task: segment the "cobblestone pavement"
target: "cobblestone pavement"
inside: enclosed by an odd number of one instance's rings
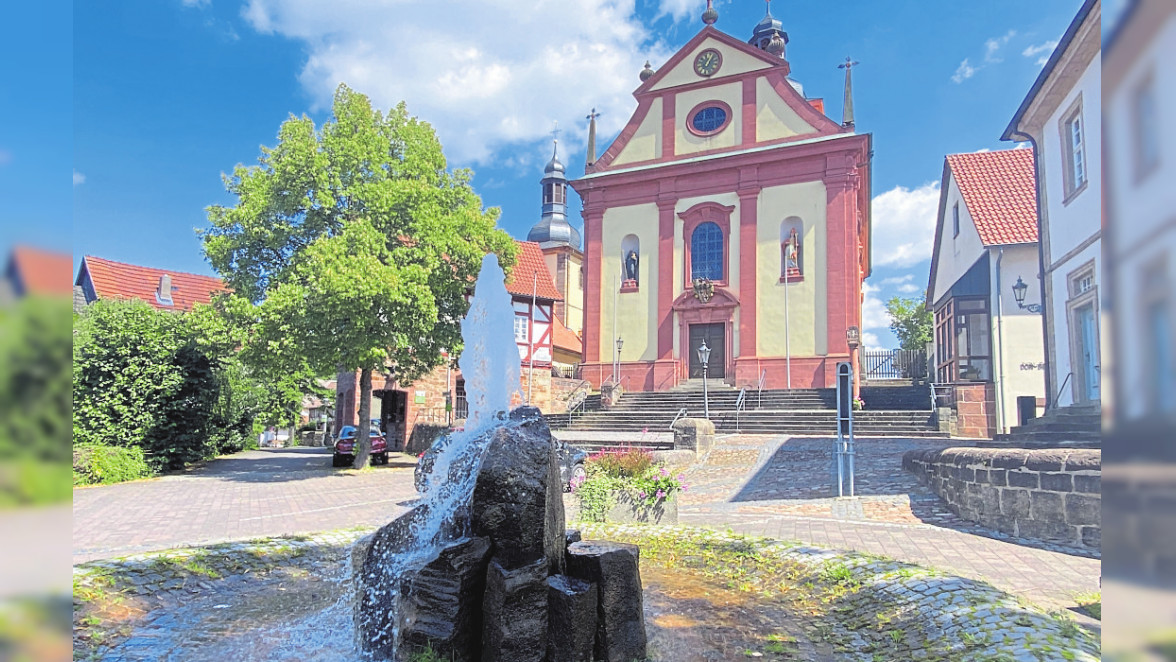
[[[741,633],[752,640],[735,648],[745,656],[793,660],[807,648],[819,653],[802,659],[872,662],[879,660],[988,660],[1005,662],[1027,660],[1097,660],[1098,638],[1063,613],[1049,613],[985,584],[875,557],[683,527],[586,525],[584,536],[635,542],[643,547],[643,563],[663,564],[672,557],[684,572],[709,558],[717,561],[704,575],[739,579],[737,591],[764,601],[760,608],[783,608],[793,613],[797,636],[784,639],[765,637],[772,630]],[[345,554],[348,546],[365,530],[345,530],[292,538],[281,538],[170,550],[75,566],[75,651],[87,659],[121,662],[167,659],[306,660],[338,661],[351,659],[350,608],[344,593]],[[760,570],[750,575],[734,566],[752,557]],[[804,592],[783,590],[785,584],[805,585]]]
[[[388,465],[363,470],[331,469],[329,448],[291,448],[248,451],[212,461],[185,473],[151,480],[74,490],[73,507],[73,563],[188,545],[303,533],[385,523],[405,510],[400,503],[417,497],[411,480],[416,458],[393,454]]]
[[[733,435],[719,438],[705,462],[684,470],[688,490],[680,499],[680,522],[731,530],[746,534],[882,555],[903,561],[932,567],[984,582],[1048,607],[1072,607],[1074,595],[1098,590],[1101,567],[1097,552],[1013,539],[957,518],[938,497],[901,468],[901,454],[911,449],[957,446],[967,442],[947,439],[859,439],[856,446],[856,499],[835,499],[836,475],[831,456],[832,438]]]

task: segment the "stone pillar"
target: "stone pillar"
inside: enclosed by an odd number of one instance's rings
[[[715,432],[713,422],[707,419],[683,418],[676,421],[673,425],[675,450],[690,450],[700,455],[709,452],[713,446]]]
[[[604,662],[629,662],[646,659],[646,636],[643,614],[642,588],[639,571],[639,548],[634,545],[601,541],[581,541],[568,546],[568,572],[571,576],[597,585],[599,593],[598,606],[598,621],[595,640],[595,659]]]

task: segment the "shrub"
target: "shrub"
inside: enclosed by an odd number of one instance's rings
[[[636,478],[645,474],[654,466],[654,460],[652,454],[647,450],[629,447],[623,448],[606,449],[589,457],[586,463],[586,470],[589,474],[598,473],[615,478]]]
[[[141,448],[135,447],[120,447],[99,445],[75,448],[73,468],[73,481],[75,485],[118,483],[152,476],[153,472],[148,464]]]

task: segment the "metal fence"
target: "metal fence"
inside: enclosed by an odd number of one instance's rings
[[[860,362],[864,380],[909,379],[913,381],[925,379],[928,375],[928,365],[926,352],[922,350],[895,350],[866,350],[861,353]]]

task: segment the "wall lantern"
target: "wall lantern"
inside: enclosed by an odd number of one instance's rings
[[[1019,308],[1023,309],[1035,314],[1041,312],[1041,307],[1037,304],[1031,304],[1025,305],[1024,302],[1026,295],[1029,286],[1018,276],[1016,283],[1012,286],[1014,297]]]
[[[848,345],[851,350],[859,347],[861,343],[860,330],[857,326],[849,326],[846,332]]]

